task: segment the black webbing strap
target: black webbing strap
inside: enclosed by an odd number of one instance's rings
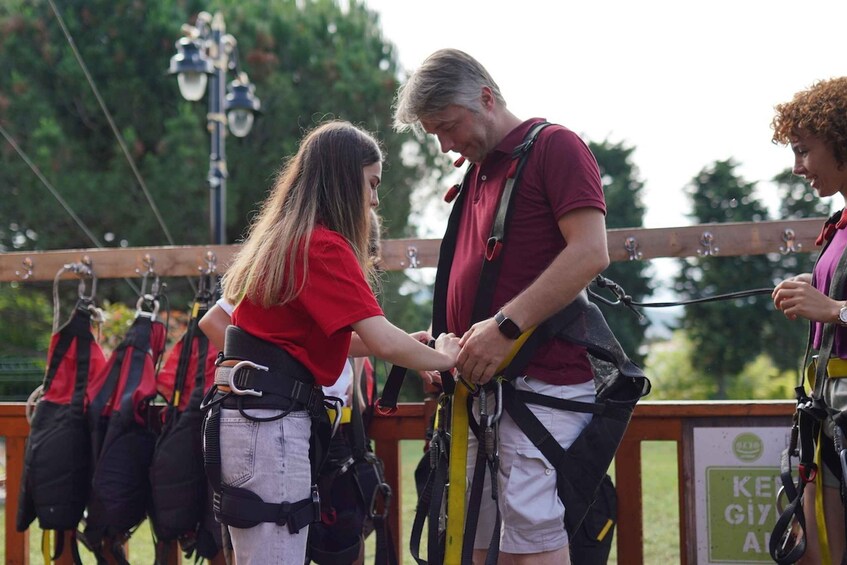
[[[442,395],[439,401],[438,425],[433,431],[433,435],[430,441],[428,454],[429,472],[423,485],[418,487],[418,499],[412,526],[409,544],[410,553],[417,564],[423,565],[428,562],[420,558],[420,548],[424,522],[428,522],[427,550],[429,562],[434,564],[443,562],[444,551],[439,528],[442,505],[448,479],[450,439],[448,432],[449,426],[449,404],[454,400],[452,396]]]
[[[499,496],[498,481],[499,458],[496,453],[491,454],[486,451],[489,446],[485,445],[485,430],[473,417],[469,417],[469,426],[471,431],[477,439],[477,451],[471,483],[472,487],[468,500],[468,509],[479,509],[482,501],[483,485],[487,469],[491,485],[491,496],[495,503],[495,527],[493,528],[485,561],[486,565],[496,565],[498,556],[501,518],[498,500]],[[470,512],[466,515],[465,528],[463,534],[462,552],[461,563],[472,563],[476,533],[478,526],[479,512]],[[467,396],[467,414],[472,415],[473,396]]]
[[[174,383],[172,392],[166,408],[165,423],[173,421],[178,412],[182,392],[187,378],[191,359],[194,340],[196,335],[205,342],[205,348],[199,343],[197,361],[197,372],[204,374],[208,344],[208,340],[199,328],[199,319],[207,312],[207,308],[203,306],[195,300],[195,305],[185,333],[181,339],[182,347],[174,375]],[[194,386],[197,386],[196,372]],[[203,388],[205,379],[199,385]]]
[[[249,528],[264,522],[272,522],[278,525],[287,525],[290,533],[295,534],[311,523],[320,519],[320,503],[316,487],[312,487],[311,496],[296,502],[269,503],[264,501],[257,495],[251,491],[240,488],[235,488],[222,485],[220,495],[220,514],[225,524],[240,528]]]
[[[471,319],[472,324],[490,317],[490,312],[502,262],[501,257],[501,251],[506,239],[506,233],[507,223],[512,214],[512,203],[516,193],[515,189],[518,184],[525,165],[526,159],[540,132],[550,124],[546,122],[539,122],[532,127],[523,140],[512,152],[512,163],[502,190],[497,210],[486,246],[486,255],[481,272]]]
[[[352,441],[351,450],[354,461],[364,461],[374,466],[374,470],[378,483],[371,500],[363,500],[376,533],[375,556],[374,565],[394,565],[398,564],[397,553],[390,532],[389,524],[387,519],[391,497],[391,490],[385,481],[382,464],[376,457],[368,452],[368,439],[366,433],[364,420],[360,406],[360,400],[362,396],[362,383],[365,379],[365,374],[359,374],[360,381],[358,386],[353,386],[351,413]],[[375,507],[378,502],[378,494],[382,495],[384,507],[381,513]]]

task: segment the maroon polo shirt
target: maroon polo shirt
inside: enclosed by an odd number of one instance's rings
[[[515,194],[505,243],[501,252],[503,261],[489,315],[493,316],[497,310],[531,284],[562,250],[566,245],[557,222],[565,213],[578,208],[591,207],[606,211],[597,162],[587,146],[575,133],[562,126],[552,125],[542,130],[530,152]],[[461,220],[447,293],[447,318],[448,330],[460,336],[469,328],[487,241],[511,159],[511,152],[521,142],[534,124],[543,120],[536,118],[524,122],[509,133],[473,172],[466,187]],[[575,384],[585,382],[593,377],[585,349],[560,339],[554,339],[539,348],[527,369],[528,375],[552,384]]]

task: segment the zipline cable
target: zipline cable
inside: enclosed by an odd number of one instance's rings
[[[41,172],[39,168],[34,164],[0,123],[0,133],[29,167],[36,176],[54,197],[78,226],[92,242],[98,248],[105,249],[105,247],[80,218]],[[137,295],[140,291],[133,282],[127,278],[123,278]]]
[[[0,123],[0,133],[39,179],[85,234],[94,244],[97,248],[102,248],[103,246],[98,239],[78,216],[58,192],[49,182],[34,163],[28,157],[18,145],[4,127]]]
[[[105,104],[96,85],[85,64],[66,25],[53,0],[48,0],[49,3],[78,63],[82,70],[120,146],[122,151],[132,170],[154,214],[170,245],[175,245],[174,241],[137,167]]]
[[[588,292],[592,297],[609,306],[615,306],[622,304],[629,308],[641,318],[644,316],[634,307],[652,307],[656,308],[680,306],[694,304],[725,300],[729,300],[773,293],[774,287],[767,288],[751,289],[680,301],[666,302],[639,302],[632,299],[619,284],[599,274],[593,282],[597,287],[609,289],[616,297],[616,301],[604,298],[589,288]]]

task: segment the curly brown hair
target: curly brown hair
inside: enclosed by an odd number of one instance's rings
[[[847,162],[847,77],[841,77],[819,81],[809,88],[796,93],[791,101],[774,106],[776,113],[771,125],[774,132],[772,142],[788,146],[792,137],[803,131],[821,138],[832,147],[837,161],[841,164]]]

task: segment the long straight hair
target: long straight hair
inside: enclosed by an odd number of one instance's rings
[[[319,126],[305,136],[296,155],[288,160],[278,174],[269,195],[252,223],[247,238],[222,280],[226,300],[235,305],[244,297],[266,308],[290,302],[303,290],[308,274],[308,252],[311,233],[318,223],[342,235],[350,244],[366,277],[373,281],[373,268],[369,260],[370,200],[369,191],[364,182],[363,167],[382,161],[382,153],[378,144],[371,135],[345,121],[331,121]],[[298,257],[302,259],[303,271],[299,281],[297,274]]]

